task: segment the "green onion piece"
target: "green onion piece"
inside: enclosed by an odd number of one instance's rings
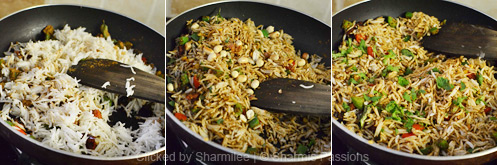
[[[249,128],[254,128],[259,125],[259,121],[256,115],[252,120],[249,121]]]
[[[389,25],[389,26],[395,28],[397,24],[397,20],[390,16],[387,17],[387,21]]]
[[[399,76],[398,79],[399,86],[400,84],[401,86],[406,87],[408,84],[409,86],[409,81],[403,77]]]
[[[493,121],[497,120],[497,118],[493,116],[489,117],[489,119]]]
[[[180,37],[180,45],[182,45],[187,44],[185,43],[189,41],[189,40],[188,36],[182,36],[184,37]]]
[[[248,147],[246,151],[245,152],[245,153],[252,154],[256,154],[258,151],[258,149],[256,148]]]
[[[109,105],[112,106],[113,104],[113,100],[111,100],[108,96],[104,96],[103,100],[105,101],[109,101]]]
[[[473,153],[474,149],[472,148],[468,148],[467,151],[469,153]]]
[[[11,126],[15,126],[14,125],[13,123],[9,121],[4,121]]]
[[[362,97],[358,97],[352,96],[351,99],[354,106],[360,110],[362,110],[364,106],[364,98]]]
[[[350,107],[347,103],[343,102],[342,105],[342,106],[347,112],[350,111]]]
[[[405,124],[404,127],[408,130],[406,131],[411,132],[412,131],[412,127],[414,124],[414,120],[410,118],[409,118]]]
[[[262,29],[264,30],[261,30],[265,38],[268,38],[269,33],[268,32],[266,29]]]
[[[299,154],[305,154],[307,152],[308,148],[307,146],[300,144],[299,145],[297,148],[296,153]]]
[[[478,84],[481,86],[483,83],[484,78],[483,77],[481,74],[477,74],[476,77]]]
[[[429,30],[432,35],[438,34],[439,30],[438,28],[434,27]]]
[[[356,72],[358,71],[357,67],[355,66],[354,66],[350,69]]]
[[[413,70],[409,68],[406,68],[405,72],[404,70],[404,76],[406,76],[414,72],[413,71]]]
[[[445,78],[441,77],[437,77],[436,79],[437,87],[440,88],[447,90],[450,90],[454,88],[454,85],[450,84],[449,80]]]
[[[224,75],[224,72],[220,70],[216,69],[215,70],[216,73],[214,74],[218,77],[222,77],[220,76]]]
[[[340,57],[344,57],[345,55],[341,53],[334,53],[333,51],[332,56],[333,59]]]
[[[202,16],[202,21],[208,22],[210,18],[209,16]]]
[[[193,33],[190,37],[191,39],[195,41],[199,41],[200,38],[199,37],[197,33]]]
[[[235,114],[237,117],[240,116],[243,111],[244,108],[241,104],[237,103],[235,105]]]
[[[197,113],[200,109],[199,108],[195,108],[191,110],[193,113]]]
[[[173,101],[169,101],[168,104],[174,107],[175,106],[175,102]]]
[[[445,25],[447,21],[445,18],[440,24],[441,25]]]
[[[310,148],[311,147],[315,144],[315,139],[311,139],[307,146]]]
[[[413,57],[414,55],[412,52],[407,49],[403,49],[401,50],[401,54],[402,54],[409,57]]]
[[[465,83],[463,82],[461,82],[461,86],[460,91],[463,91],[466,87]]]
[[[404,40],[402,41],[407,42],[410,40],[411,36],[410,35],[406,35],[408,36],[405,36]]]
[[[445,150],[449,149],[448,148],[448,142],[446,140],[442,139],[440,139],[439,141],[438,139],[437,145],[440,149]],[[493,134],[496,135],[497,135],[496,133],[497,133],[497,132],[495,133]]]
[[[222,124],[224,120],[221,118],[217,120],[216,123],[218,124]]]
[[[405,17],[409,19],[413,17],[413,13],[411,12],[406,12],[405,15]]]

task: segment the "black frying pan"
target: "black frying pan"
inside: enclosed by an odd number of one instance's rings
[[[65,24],[69,24],[71,28],[86,27],[86,31],[96,35],[100,32],[99,27],[102,23],[103,19],[108,26],[112,37],[123,41],[130,41],[134,44],[134,48],[142,52],[149,62],[153,62],[159,70],[164,71],[164,38],[162,35],[148,27],[130,18],[108,11],[88,7],[65,5],[50,5],[46,6],[39,6],[23,10],[8,16],[0,20],[0,33],[3,35],[0,38],[0,52],[6,52],[11,42],[26,42],[30,40],[43,40],[42,29],[48,25],[52,25],[56,29],[61,29]],[[21,134],[2,120],[0,126],[0,133],[2,137],[22,151],[42,162],[48,164],[149,164],[155,161],[162,160],[164,154],[165,146],[155,151],[132,156],[116,157],[109,158],[82,155],[54,149],[44,146],[39,142]],[[110,118],[113,122],[122,121],[128,125],[136,125],[137,121],[124,115],[114,115]]]
[[[273,5],[255,2],[223,2],[219,3],[215,3],[202,6],[192,9],[183,13],[166,23],[166,49],[169,51],[174,49],[176,43],[175,39],[181,35],[187,33],[186,28],[186,21],[193,19],[201,19],[202,16],[211,16],[217,14],[221,7],[221,15],[226,18],[236,17],[242,20],[246,20],[250,18],[258,25],[274,26],[277,29],[282,29],[287,33],[294,37],[294,45],[296,49],[305,52],[322,56],[326,66],[330,66],[331,61],[330,56],[331,52],[330,37],[330,27],[323,23],[311,17],[296,11]],[[232,157],[245,159],[238,159],[239,161],[254,162],[252,161],[262,162],[283,163],[313,161],[319,160],[331,156],[331,153],[301,158],[274,159],[261,157],[238,152],[234,150],[223,147],[216,143],[209,141],[205,141],[197,134],[193,132],[178,120],[172,113],[173,107],[167,105],[166,117],[167,131],[172,131],[190,146],[194,149],[198,151],[200,155],[213,154],[231,155]],[[321,161],[317,163],[329,164],[329,162]],[[169,94],[166,102],[170,101]]]
[[[398,17],[409,11],[421,11],[429,15],[435,16],[440,20],[447,19],[447,22],[461,22],[485,26],[494,29],[497,27],[497,21],[489,16],[468,7],[448,1],[422,0],[373,0],[357,4],[343,10],[336,14],[332,18],[333,40],[333,50],[337,50],[344,34],[341,24],[344,19],[351,20],[364,21],[371,18],[375,18],[381,16],[387,16]],[[488,150],[472,154],[461,156],[449,156],[445,157],[437,156],[427,156],[411,154],[394,150],[375,144],[370,144],[363,138],[349,131],[340,123],[333,119],[333,125],[332,130],[334,135],[351,147],[363,154],[368,154],[368,157],[374,161],[386,164],[481,164],[497,158],[497,148],[493,148]]]

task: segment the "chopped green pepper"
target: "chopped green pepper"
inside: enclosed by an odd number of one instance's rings
[[[186,44],[189,40],[188,36],[182,36],[184,37],[180,37],[180,45],[182,45]]]
[[[297,148],[296,153],[299,154],[305,154],[307,152],[308,148],[307,146],[300,144],[299,145]]]
[[[364,106],[364,99],[365,98],[361,97],[352,96],[351,99],[354,106],[359,109],[362,110]]]
[[[389,26],[395,28],[397,24],[397,20],[394,18],[390,16],[387,17],[387,21],[389,25]]]
[[[110,33],[108,31],[108,27],[105,23],[104,20],[101,26],[100,25],[100,29],[101,31],[103,36],[106,38],[110,36]]]
[[[449,146],[448,147],[448,143],[447,140],[441,139],[439,139],[437,143],[437,146],[442,150],[447,150]]]
[[[346,30],[353,26],[353,23],[347,20],[343,20],[342,28],[345,30]]]
[[[256,116],[251,120],[249,122],[249,128],[254,128],[259,125],[259,121],[257,116]]]
[[[104,96],[103,100],[105,101],[109,101],[109,106],[112,106],[113,104],[113,100],[111,100],[108,96]]]
[[[182,86],[188,85],[189,83],[189,79],[187,74],[185,73],[182,74],[180,79],[181,79]]]
[[[268,38],[269,33],[268,32],[266,29],[262,29],[264,30],[261,30],[263,34],[264,37],[267,38]]]
[[[52,25],[48,25],[43,29],[43,33],[45,33],[45,40],[49,40],[53,35],[54,33],[54,29]]]
[[[410,40],[411,36],[410,35],[406,35],[404,39],[403,40],[404,42],[408,42]]]
[[[405,17],[409,19],[413,17],[413,13],[411,12],[406,12],[405,15]]]
[[[420,149],[420,150],[423,155],[427,155],[431,153],[432,151],[432,147],[430,146],[427,147],[423,149]]]
[[[363,112],[360,119],[360,127],[363,128],[364,128],[365,120],[367,119],[367,115],[370,113],[372,108],[370,107],[372,106],[366,106],[366,111]]]

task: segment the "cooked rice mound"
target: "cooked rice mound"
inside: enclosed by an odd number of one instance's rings
[[[78,80],[66,74],[70,66],[85,58],[101,58],[115,60],[135,67],[155,75],[156,69],[142,62],[142,54],[134,54],[133,50],[119,49],[110,38],[94,37],[83,28],[72,29],[66,25],[62,30],[56,30],[54,35],[57,40],[51,40],[12,44],[1,60],[0,102],[4,105],[1,114],[2,119],[13,125],[16,130],[22,129],[28,136],[39,141],[44,145],[57,149],[89,155],[110,157],[134,155],[158,149],[165,145],[163,133],[164,127],[164,105],[137,99],[126,99],[129,103],[121,103],[118,95],[78,84]],[[145,105],[151,106],[153,113],[153,117],[142,117],[143,122],[139,123],[139,128],[132,129],[124,123],[118,122],[114,125],[109,125],[109,117],[113,112],[124,108],[129,117],[138,112]],[[97,144],[95,149],[87,148],[89,139],[96,141],[91,144]]]
[[[375,19],[369,19],[363,23],[353,22],[351,26],[346,26],[346,34],[339,48],[341,52],[333,54],[332,69],[333,73],[332,84],[332,109],[333,117],[343,124],[346,128],[371,142],[393,149],[411,153],[435,156],[446,156],[463,155],[482,151],[494,147],[497,139],[496,116],[496,82],[494,67],[487,65],[486,61],[481,59],[449,58],[426,51],[420,44],[423,38],[436,33],[442,26],[438,19],[420,12],[414,12],[412,18],[393,18],[398,22],[393,28],[388,24],[387,18],[380,17]],[[363,52],[364,48],[373,50],[370,56],[367,50]],[[356,40],[357,36],[365,41],[361,47],[361,40]],[[363,110],[356,107],[362,103]]]
[[[236,18],[227,19],[215,16],[207,21],[187,21],[188,33],[178,38],[176,48],[168,53],[171,62],[167,65],[168,87],[168,95],[173,101],[168,103],[174,106],[173,114],[189,128],[207,141],[213,141],[223,146],[243,152],[269,157],[278,157],[299,154],[317,154],[331,151],[330,146],[331,132],[330,117],[312,117],[270,112],[250,105],[250,100],[256,99],[253,93],[258,84],[273,78],[292,78],[330,85],[331,71],[320,63],[321,57],[314,55],[309,58],[307,53],[299,53],[292,45],[292,37],[281,30],[275,30],[271,27],[256,26],[254,22],[249,19],[244,22]],[[186,43],[184,36],[190,39]]]

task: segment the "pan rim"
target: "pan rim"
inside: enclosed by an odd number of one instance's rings
[[[137,159],[144,158],[155,155],[161,152],[165,151],[166,147],[164,146],[158,149],[148,152],[135,155],[121,156],[109,157],[97,156],[93,156],[74,153],[68,151],[56,149],[45,145],[38,141],[28,137],[16,130],[11,126],[4,121],[5,120],[0,120],[4,127],[8,128],[12,132],[18,136],[23,138],[38,146],[56,153],[64,155],[78,158],[82,158],[91,160],[104,161],[119,161]],[[164,35],[160,33],[146,25],[134,19],[124,15],[111,11],[99,8],[88,6],[83,5],[61,4],[45,4],[41,5],[37,5],[21,9],[8,15],[4,17],[0,18],[0,22],[10,17],[17,14],[35,9],[49,7],[58,7],[56,6],[65,7],[63,6],[70,7],[74,7],[85,8],[93,10],[97,10],[111,13],[131,20],[138,23],[147,28],[153,31],[165,39]],[[160,160],[163,158],[159,158],[156,160]],[[15,147],[18,149],[16,145]],[[11,41],[14,42],[16,41]]]
[[[251,159],[256,160],[268,162],[282,162],[286,163],[295,162],[300,162],[313,161],[323,159],[330,157],[331,158],[332,152],[324,152],[320,154],[316,155],[307,156],[302,158],[275,158],[265,157],[243,153],[227,147],[225,147],[211,141],[206,141],[196,133],[192,131],[188,128],[173,115],[171,111],[170,112],[166,105],[166,116],[169,116],[170,119],[174,121],[175,124],[180,126],[184,130],[194,137],[196,139],[204,142],[211,146],[221,150],[224,152],[242,156],[242,157]],[[306,16],[311,18],[323,24],[330,28],[331,33],[331,25],[329,25],[320,20],[313,17],[309,15],[293,9],[286,7],[267,3],[254,1],[247,1],[243,0],[237,1],[238,0],[232,1],[223,0],[223,1],[212,2],[191,8],[175,16],[166,22],[166,34],[167,32],[167,25],[177,18],[191,11],[208,6],[224,3],[234,3],[243,2],[261,4],[273,6],[286,9]],[[167,118],[166,121],[167,124]]]
[[[236,3],[243,2],[261,4],[268,5],[282,8],[293,11],[311,18],[327,26],[331,29],[331,25],[329,25],[318,19],[305,13],[298,11],[294,9],[283,6],[273,4],[262,2],[255,1],[239,0],[223,0],[219,1],[208,3],[191,8],[173,17],[168,21],[166,23],[166,28],[167,30],[167,25],[175,19],[191,11],[208,6],[224,3]]]
[[[332,118],[332,125],[336,126],[340,130],[350,136],[361,142],[378,150],[384,151],[394,155],[405,157],[414,158],[422,160],[439,161],[450,161],[468,159],[485,156],[493,153],[497,152],[497,146],[486,150],[475,153],[465,155],[453,156],[431,156],[425,155],[413,154],[392,149],[380,145],[376,143],[371,144],[365,139],[347,129],[344,125],[339,122],[334,118]],[[470,7],[461,3],[447,0],[440,0],[446,3],[452,3],[464,7],[468,8],[477,12],[487,17],[492,19],[497,22],[497,19],[472,7]],[[332,23],[334,17],[347,9],[355,7],[364,3],[370,2],[373,0],[366,0],[351,5],[346,7],[335,13],[332,17]],[[332,131],[333,133],[333,128]]]

